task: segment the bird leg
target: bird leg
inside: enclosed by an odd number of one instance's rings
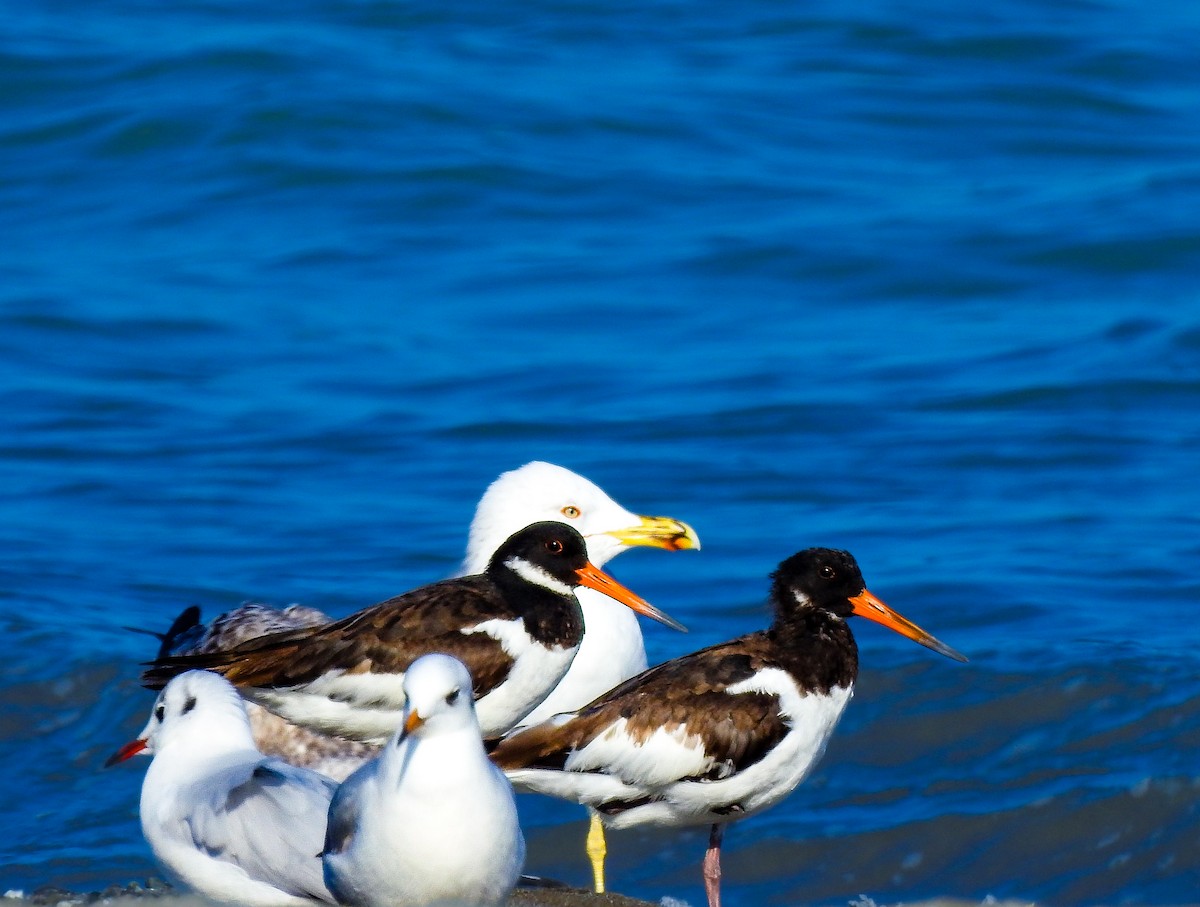
[[[590,826],[586,841],[586,851],[590,859],[593,873],[594,889],[596,893],[605,893],[605,859],[607,851],[604,828],[597,813],[593,809],[590,813]]]
[[[720,858],[720,852],[723,836],[723,824],[714,823],[711,829],[709,843],[703,862],[703,879],[709,907],[720,907],[720,881],[721,877]]]

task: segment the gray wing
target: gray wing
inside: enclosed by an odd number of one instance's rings
[[[249,602],[217,616],[206,626],[200,622],[199,609],[193,606],[183,611],[163,637],[159,657],[224,651],[249,640],[277,632],[321,625],[330,622],[329,616],[314,608],[293,604],[282,609],[254,602]]]
[[[338,784],[322,775],[270,758],[229,769],[223,778],[210,780],[212,795],[199,803],[187,822],[196,846],[215,858],[236,865],[254,879],[265,882],[291,894],[334,902],[324,882],[320,856],[329,805]]]
[[[324,847],[321,854],[336,854],[345,851],[350,845],[359,821],[361,797],[360,791],[368,776],[367,768],[372,764],[368,763],[345,780],[337,790],[330,805]]]

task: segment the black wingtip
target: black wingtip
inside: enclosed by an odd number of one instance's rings
[[[200,618],[201,612],[199,606],[191,605],[183,610],[173,621],[165,632],[159,632],[138,627],[123,626],[122,629],[134,633],[151,636],[159,640],[160,645],[156,658],[160,659],[170,655],[179,640],[183,635],[200,626]]]
[[[161,639],[161,643],[157,658],[163,658],[170,653],[181,636],[200,626],[200,619],[201,611],[198,605],[189,605],[177,616]]]
[[[165,639],[166,634],[144,628],[125,625],[122,625],[121,629],[132,633],[151,636],[157,638],[160,642]]]

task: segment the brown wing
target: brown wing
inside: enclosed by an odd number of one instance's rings
[[[636,742],[644,742],[658,729],[670,730],[686,724],[689,732],[700,736],[707,754],[718,764],[708,775],[723,776],[757,762],[789,730],[780,714],[777,696],[763,693],[728,693],[726,688],[749,678],[759,669],[774,666],[765,634],[756,633],[663,663],[627,681],[583,709],[564,723],[555,725],[553,719],[501,741],[490,755],[501,768],[562,768],[567,758],[596,738],[621,718],[626,719],[625,732]]]
[[[520,619],[484,576],[471,576],[441,581],[393,598],[332,623],[271,634],[222,651],[155,659],[141,677],[144,685],[157,690],[178,674],[191,669],[215,670],[239,687],[292,687],[310,682],[333,669],[353,673],[402,673],[417,658],[430,652],[444,652],[462,660],[471,673],[477,698],[501,684],[513,662],[494,638],[482,633],[464,634],[461,629],[494,618]]]

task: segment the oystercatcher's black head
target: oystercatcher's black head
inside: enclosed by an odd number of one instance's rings
[[[538,587],[565,598],[573,598],[574,589],[581,585],[594,589],[640,613],[684,632],[684,627],[589,562],[584,539],[574,528],[560,522],[546,521],[532,524],[513,534],[499,547],[489,563],[486,573],[498,585],[509,588],[517,584]]]
[[[489,576],[505,570],[526,574],[527,580],[537,571],[541,584],[558,591],[561,585],[571,589],[581,584],[577,571],[588,564],[586,545],[581,535],[567,524],[546,521],[531,524],[510,536],[494,553],[487,569]]]
[[[773,575],[772,597],[779,619],[785,620],[815,609],[842,619],[855,614],[879,623],[918,643],[957,661],[966,662],[966,658],[896,612],[867,590],[859,567],[853,556],[847,551],[823,548],[811,548],[799,552],[783,561]]]

